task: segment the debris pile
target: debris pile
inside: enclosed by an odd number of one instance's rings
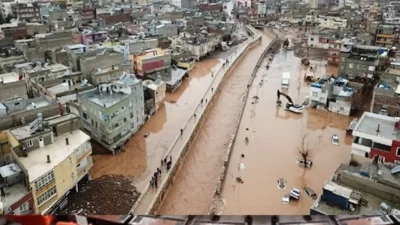
[[[121,175],[106,175],[88,182],[82,186],[78,193],[72,193],[69,197],[67,206],[60,212],[57,214],[78,214],[83,215],[94,214],[111,215],[109,214],[117,215],[128,214],[140,194],[137,192],[136,188],[129,179]]]

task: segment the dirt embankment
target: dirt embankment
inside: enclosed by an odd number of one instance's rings
[[[82,185],[81,190],[77,193],[72,193],[68,200],[68,205],[58,214],[78,214],[82,215],[95,214],[115,214],[113,215],[122,214],[128,214],[140,194],[128,178],[120,175],[106,175]]]

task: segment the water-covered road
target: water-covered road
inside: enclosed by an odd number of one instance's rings
[[[246,86],[251,76],[251,74],[259,58],[264,50],[272,40],[275,35],[270,32],[265,32],[261,43],[248,51],[242,60],[238,62],[236,66],[228,72],[224,82],[221,87],[220,91],[209,111],[204,122],[201,126],[188,152],[185,160],[177,174],[171,187],[157,214],[169,215],[174,214],[207,214],[210,206],[221,169],[224,157],[226,153],[228,144],[233,133],[240,113],[240,108],[246,90]]]

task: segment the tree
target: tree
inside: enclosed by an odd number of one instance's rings
[[[5,23],[10,23],[11,21],[12,18],[13,20],[13,16],[10,14],[8,14],[5,20]]]
[[[4,24],[4,18],[2,13],[0,13],[0,24]]]
[[[298,151],[302,158],[303,159],[304,167],[307,168],[307,161],[311,154],[312,150],[312,149],[308,147],[308,143],[306,143],[307,134],[305,134],[304,136],[303,134],[301,145],[300,147],[297,147]]]

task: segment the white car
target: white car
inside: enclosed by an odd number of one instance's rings
[[[299,200],[301,194],[300,190],[296,189],[297,188],[292,188],[292,189],[290,193],[290,197],[295,199],[298,200]]]
[[[282,198],[282,202],[285,204],[289,204],[290,202],[290,195],[289,194],[285,194]]]
[[[332,135],[331,140],[333,145],[339,145],[339,139],[337,135]]]

